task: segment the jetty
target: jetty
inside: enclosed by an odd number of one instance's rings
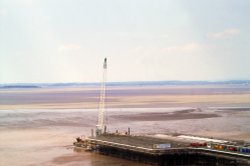
[[[198,141],[202,138],[198,136],[196,141],[191,139],[189,141],[187,138],[183,139],[183,135],[166,135],[171,139],[162,139],[151,136],[130,135],[126,135],[118,133],[106,133],[94,137],[90,137],[83,140],[79,138],[74,144],[78,148],[83,148],[88,151],[121,158],[135,161],[145,163],[156,165],[205,165],[242,166],[250,166],[250,148],[248,144],[242,144],[242,142],[228,141],[222,143],[218,143],[218,138],[213,141],[208,142]],[[219,145],[225,145],[225,149],[218,149]],[[237,147],[236,151],[232,149]],[[213,140],[214,139],[207,138],[209,140]],[[196,138],[193,135],[192,138]],[[223,142],[225,140],[219,140]],[[207,139],[206,138],[202,137],[203,139]]]

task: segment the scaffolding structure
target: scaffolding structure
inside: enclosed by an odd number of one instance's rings
[[[96,135],[101,135],[103,133],[104,127],[104,118],[105,106],[106,90],[107,71],[107,58],[104,59],[103,68],[103,74],[101,86],[100,93],[99,111],[98,116],[98,124],[96,126]]]

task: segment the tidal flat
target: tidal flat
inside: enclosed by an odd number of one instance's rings
[[[75,165],[97,166],[106,165],[146,165],[134,162],[82,151],[73,148],[72,144],[75,138],[79,136],[86,136],[90,135],[90,131],[95,128],[97,121],[99,94],[99,87],[59,87],[55,88],[17,89],[0,89],[0,165],[19,165],[24,166],[43,165],[47,166],[54,165],[64,165],[68,166]],[[182,133],[221,138],[226,139],[244,140],[250,142],[250,86],[218,85],[220,86],[162,86],[108,87],[107,94],[105,121],[108,127],[108,131],[113,132],[117,130],[124,132],[130,127],[132,134]]]

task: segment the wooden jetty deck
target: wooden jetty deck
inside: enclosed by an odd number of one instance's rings
[[[105,134],[96,137],[92,137],[88,138],[84,141],[84,147],[95,152],[103,154],[122,158],[136,161],[158,165],[185,165],[189,164],[202,165],[220,165],[235,166],[239,165],[246,166],[250,166],[250,154],[243,154],[235,152],[221,151],[204,147],[190,147],[190,144],[184,141],[163,139],[148,137],[144,136],[122,135],[109,134]],[[163,147],[156,145],[170,145]]]
[[[111,147],[116,148],[133,151],[150,154],[157,155],[165,154],[167,151],[171,151],[175,153],[178,153],[176,152],[182,153],[186,151],[190,151],[190,149],[186,148],[183,147],[188,145],[185,143],[181,144],[176,142],[174,144],[173,141],[169,142],[164,141],[164,140],[149,138],[141,136],[134,136],[108,135],[102,135],[95,138],[89,138],[88,140],[94,145]],[[155,145],[165,145],[163,144],[167,144],[171,145],[171,148],[157,148],[153,146]]]

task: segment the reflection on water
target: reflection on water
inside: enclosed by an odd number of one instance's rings
[[[73,165],[99,166],[108,165],[146,165],[138,163],[92,153],[85,152],[81,150],[73,148],[72,143],[77,136],[82,135],[90,135],[91,128],[95,128],[97,111],[95,110],[10,110],[2,110],[0,114],[0,165],[18,165],[22,166],[27,165],[64,165],[68,166]],[[221,116],[203,119],[184,119],[180,120],[140,121],[118,118],[117,120],[114,115],[131,115],[143,112],[143,109],[135,110],[123,109],[122,112],[119,108],[119,110],[109,112],[107,122],[110,131],[114,131],[117,129],[126,131],[129,126],[132,133],[161,133],[172,132],[203,133],[222,133],[221,136],[229,131],[232,134],[240,134],[244,136],[244,139],[249,139],[250,123],[250,115],[249,111],[244,111],[244,113],[230,112],[223,111],[218,113]],[[151,111],[158,112],[169,112],[169,109],[152,109]],[[148,108],[145,112],[150,112]],[[216,112],[217,111],[209,110],[211,112]]]

